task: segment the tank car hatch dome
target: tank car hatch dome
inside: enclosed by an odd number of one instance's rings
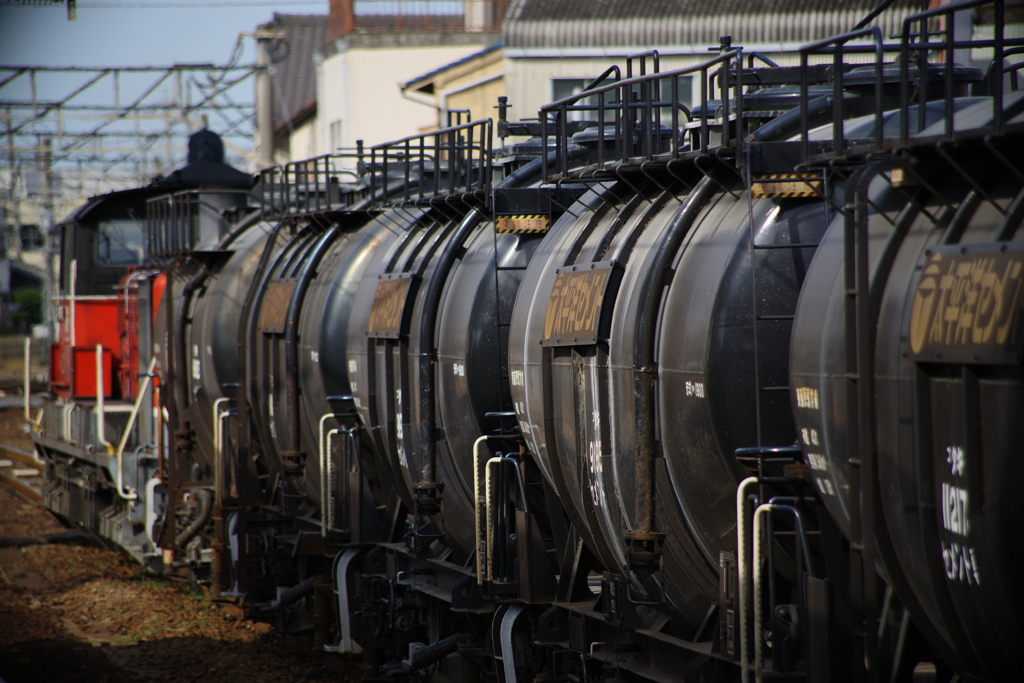
[[[187,160],[188,164],[207,163],[223,163],[224,159],[223,143],[220,136],[204,127],[189,137]]]
[[[228,187],[249,188],[255,183],[251,175],[238,170],[224,162],[224,147],[220,136],[204,127],[189,137],[187,165],[154,182],[154,186],[172,190],[177,188],[216,185],[220,187]]]

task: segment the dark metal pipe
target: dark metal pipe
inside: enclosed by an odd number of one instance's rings
[[[167,367],[162,369],[163,381],[172,390],[167,392],[168,422],[173,433],[177,418],[177,408],[173,389],[176,378],[175,354],[171,352],[172,342],[174,338],[174,309],[172,304],[173,278],[175,267],[179,264],[176,260],[171,262],[166,272],[165,289],[162,295],[165,299],[165,326],[163,343],[166,355]],[[169,493],[168,513],[164,516],[164,532],[159,546],[166,548],[171,545],[176,534],[176,517],[172,512],[175,501],[177,478],[177,462],[173,455],[167,459],[165,474]],[[170,438],[167,447],[169,453],[174,441]],[[164,559],[172,559],[167,556],[170,551],[166,551]]]
[[[429,666],[456,652],[461,644],[468,642],[470,638],[469,634],[460,633],[445,638],[417,650],[412,656],[410,664],[413,669],[421,669]]]
[[[464,241],[484,217],[479,210],[474,209],[462,221],[440,256],[421,320],[419,365],[420,379],[420,428],[422,459],[420,480],[416,485],[417,490],[432,491],[436,488],[436,451],[434,441],[436,432],[435,397],[436,390],[434,381],[436,352],[435,343],[436,317],[447,276]],[[546,161],[557,159],[557,152],[551,152],[545,156],[527,163],[502,182],[502,187],[521,187],[535,181],[544,170]],[[568,155],[573,161],[587,157],[587,150],[572,146]]]
[[[640,300],[643,304],[637,314],[634,346],[635,404],[637,451],[635,464],[638,483],[638,493],[635,503],[636,530],[626,536],[640,556],[651,561],[656,539],[654,528],[654,467],[655,453],[654,414],[657,368],[654,362],[656,341],[655,332],[664,284],[679,248],[698,215],[717,190],[718,184],[709,176],[700,181],[696,187],[685,199],[683,205],[668,227],[665,238],[661,241],[645,280]],[[717,172],[712,168],[709,173]]]
[[[436,349],[435,331],[439,306],[448,275],[464,242],[472,231],[483,219],[483,214],[475,207],[459,224],[440,255],[431,281],[426,291],[426,298],[421,319],[419,358],[420,441],[421,455],[420,480],[415,486],[417,498],[423,497],[430,501],[437,500],[433,494],[437,487],[436,474],[436,448],[435,381]],[[435,502],[428,502],[429,507]]]
[[[278,607],[285,607],[293,604],[313,593],[314,588],[316,583],[322,581],[323,577],[316,575],[288,589],[281,594],[278,603]]]
[[[333,593],[333,585],[329,580],[314,584],[314,602],[313,613],[314,635],[314,651],[321,651],[330,641],[331,604]]]
[[[183,288],[181,293],[177,299],[178,303],[176,326],[173,330],[174,338],[173,351],[175,368],[188,368],[187,355],[186,322],[191,296],[202,284],[210,273],[206,265],[200,264],[200,270]],[[181,383],[176,382],[172,385],[171,400],[175,402],[180,402],[183,413],[188,405],[187,377],[183,374]],[[173,428],[177,430],[184,428],[182,424],[172,422]],[[169,307],[173,299],[168,299]]]
[[[200,509],[196,518],[175,540],[176,545],[180,550],[199,533],[211,519],[213,508],[213,504],[214,496],[212,491],[208,489],[197,489],[192,492],[199,499]],[[167,514],[172,515],[174,511],[170,510]]]
[[[323,257],[340,233],[336,225],[319,237],[313,247],[303,257],[303,264],[290,300],[286,318],[285,341],[286,374],[285,385],[288,410],[289,441],[288,448],[295,455],[300,449],[298,370],[298,318],[309,284]]]
[[[996,241],[1009,241],[1013,236],[1024,218],[1024,190],[1014,198],[1008,208],[1003,222],[996,237]]]
[[[238,470],[235,475],[238,491],[238,522],[236,531],[239,538],[244,538],[247,531],[247,510],[251,503],[252,494],[250,481],[252,429],[249,379],[252,375],[252,356],[249,352],[249,344],[253,335],[253,327],[252,304],[273,250],[285,223],[280,221],[266,240],[253,279],[247,292],[242,308],[237,345],[238,365],[237,391],[238,411],[238,447],[237,456]],[[244,543],[235,570],[237,580],[240,586],[245,585],[247,557]]]
[[[870,22],[891,6],[895,0],[883,0],[879,4],[850,30],[854,31],[862,29],[868,26]]]
[[[188,368],[186,355],[188,346],[185,335],[185,322],[192,294],[202,285],[211,273],[207,266],[199,261],[200,271],[183,287],[181,295],[177,299],[180,304],[177,310],[177,325],[171,325],[172,319],[170,313],[172,302],[176,300],[170,296],[172,269],[167,272],[167,285],[165,293],[168,302],[169,320],[167,346],[168,358],[173,360],[174,368]],[[170,372],[165,383],[171,384],[170,402],[176,405],[179,400],[183,411],[189,402],[184,377],[181,383],[176,382],[177,372]],[[256,212],[245,219],[218,244],[218,249],[224,249],[261,218],[263,212]],[[170,423],[173,429],[179,429],[183,426],[177,423],[177,411],[172,411]],[[174,344],[170,343],[173,334]],[[214,468],[220,465],[214,462]]]
[[[753,132],[745,139],[746,143],[774,141],[801,130],[801,125],[811,126],[828,121],[832,112],[833,95],[826,95],[812,100],[807,104],[806,113],[806,123],[802,123],[802,112],[800,106],[792,109],[773,119]]]

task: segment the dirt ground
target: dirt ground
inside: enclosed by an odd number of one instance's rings
[[[33,545],[0,548],[0,677],[7,683],[201,683],[316,683],[347,680],[342,674],[325,668],[317,656],[297,652],[266,626],[242,619],[239,608],[210,604],[195,588],[150,575],[127,556],[107,549],[72,545]],[[53,516],[0,485],[0,539],[35,537],[65,530]],[[30,451],[32,443],[21,427],[19,410],[0,411],[0,442]]]

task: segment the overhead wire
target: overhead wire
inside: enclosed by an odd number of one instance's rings
[[[166,2],[150,4],[126,3],[78,4],[78,11],[92,9],[169,9],[222,8],[235,8],[246,9],[252,7],[274,7],[323,6],[323,1],[301,0],[292,3],[287,0],[277,0],[273,1],[228,2],[214,3],[199,3],[195,2],[181,3],[172,3]]]

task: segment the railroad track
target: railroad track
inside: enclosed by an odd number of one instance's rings
[[[37,503],[42,503],[42,494],[41,489],[45,472],[45,463],[37,459],[34,454],[8,445],[0,444],[0,482],[13,489],[32,502]]]

